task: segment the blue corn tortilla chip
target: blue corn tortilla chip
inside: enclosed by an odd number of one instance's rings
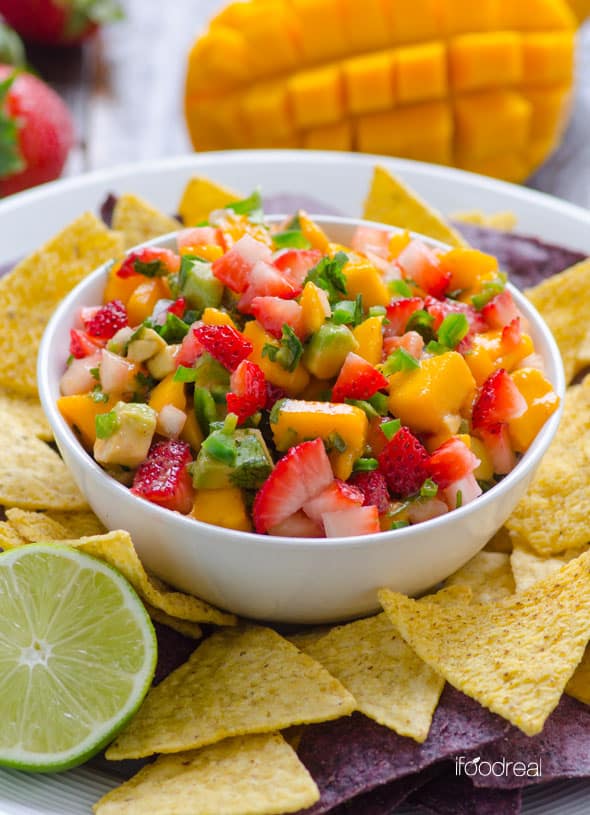
[[[304,732],[298,748],[298,755],[318,785],[321,796],[317,804],[306,811],[306,815],[320,815],[355,797],[418,772],[445,758],[472,751],[500,738],[508,727],[506,722],[447,684],[433,718],[429,736],[423,744],[397,734],[358,713],[338,720],[308,727]]]
[[[438,771],[436,767],[429,767],[419,773],[410,775],[354,798],[329,811],[329,815],[392,815],[402,803],[406,801],[410,795],[434,777]]]
[[[471,752],[466,759],[476,762],[469,765],[469,772],[474,771],[471,780],[475,786],[499,789],[515,789],[539,783],[590,776],[590,707],[564,695],[556,708],[547,720],[541,734],[530,738],[512,726],[498,741]]]
[[[408,799],[408,803],[414,804],[434,815],[518,815],[521,811],[521,790],[477,789],[468,777],[455,774],[455,763],[449,762],[442,773],[415,791]]]

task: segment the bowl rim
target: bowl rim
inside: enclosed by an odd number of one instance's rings
[[[281,536],[241,531],[206,523],[170,510],[136,496],[126,487],[107,474],[84,448],[57,408],[55,393],[59,396],[59,381],[52,382],[49,377],[51,352],[54,345],[64,334],[63,324],[67,322],[66,332],[76,322],[69,313],[83,290],[91,288],[105,275],[112,264],[110,259],[90,273],[71,290],[54,311],[43,333],[38,355],[37,378],[41,403],[59,447],[62,443],[81,468],[87,471],[114,498],[131,502],[131,506],[156,518],[178,524],[188,532],[222,538],[230,536],[234,542],[273,548],[280,546],[303,550],[370,547],[393,543],[401,538],[410,539],[427,534],[436,535],[438,529],[452,522],[460,522],[481,511],[510,491],[515,484],[537,467],[552,441],[561,420],[566,384],[562,359],[555,340],[543,318],[521,291],[508,281],[507,287],[520,308],[548,348],[543,361],[551,364],[555,374],[549,379],[560,400],[559,407],[545,423],[529,448],[511,471],[499,482],[472,502],[435,518],[402,528],[357,536],[313,538]],[[382,231],[402,233],[408,231],[398,227],[364,219],[330,215],[315,215],[311,213],[310,218],[327,229],[332,225],[347,227],[368,226]],[[126,255],[143,247],[170,244],[187,226],[124,250]],[[411,236],[437,248],[452,249],[449,245],[411,230]],[[268,223],[283,221],[288,215],[268,215],[264,220]]]

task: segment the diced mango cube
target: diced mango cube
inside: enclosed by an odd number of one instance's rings
[[[501,2],[497,4],[497,17],[496,24],[500,29],[515,30],[531,30],[535,31],[542,30],[571,29],[575,27],[576,23],[574,16],[567,3],[559,2],[555,0],[527,0],[527,2]]]
[[[452,351],[422,360],[419,368],[394,374],[390,379],[389,405],[391,412],[415,432],[435,433],[447,427],[448,417],[458,415],[471,402],[475,389],[475,381],[463,357],[457,352]]]
[[[240,31],[220,24],[210,29],[207,36],[196,40],[189,53],[186,83],[186,95],[190,96],[202,93],[210,93],[213,88],[222,88],[253,74],[253,67],[250,63],[251,54],[244,36]]]
[[[161,299],[165,299],[170,297],[170,288],[167,279],[163,277],[155,277],[137,285],[127,302],[127,313],[130,326],[138,326],[147,318],[151,315],[157,302]]]
[[[291,0],[292,7],[301,24],[301,29],[304,33],[301,42],[302,56],[305,63],[315,63],[336,57],[346,52],[347,48],[346,33],[339,0]]]
[[[443,102],[431,102],[408,106],[383,113],[365,114],[357,119],[357,149],[364,152],[401,156],[445,164],[451,162],[452,152],[451,142],[453,130],[452,116],[449,105]]]
[[[207,325],[228,325],[234,328],[237,328],[232,318],[228,313],[213,307],[205,308],[201,317],[202,322]]]
[[[560,401],[551,384],[544,376],[540,370],[533,368],[523,368],[513,372],[511,376],[518,389],[524,397],[527,403],[527,410],[520,416],[509,421],[508,426],[511,442],[516,451],[525,452],[528,448],[546,421],[557,409]]]
[[[394,101],[394,79],[395,51],[391,50],[357,56],[343,62],[342,67],[347,102],[350,113],[357,114],[389,109],[393,107]]]
[[[438,19],[441,0],[412,0],[411,10],[406,3],[391,3],[392,23],[393,38],[396,43],[410,43],[437,39],[440,35]]]
[[[268,344],[278,347],[279,343],[274,337],[266,332],[256,321],[252,320],[247,323],[242,334],[253,343],[253,350],[248,359],[257,364],[263,371],[267,380],[273,384],[284,389],[290,395],[295,396],[300,394],[305,388],[309,381],[309,374],[302,365],[298,364],[294,371],[287,371],[279,362],[274,362],[267,356],[263,355],[264,346]]]
[[[300,72],[289,77],[287,81],[287,85],[294,121],[297,127],[304,129],[339,121],[344,116],[342,76],[339,65],[330,65]]]
[[[458,248],[445,253],[440,260],[442,269],[446,272],[450,272],[451,278],[449,285],[449,290],[465,290],[470,291],[479,287],[484,281],[494,279],[500,273],[497,259],[493,256],[475,249],[465,248]]]
[[[366,319],[353,329],[353,334],[358,343],[357,354],[369,362],[373,365],[381,363],[383,346],[382,323],[383,318],[379,316],[374,316]]]
[[[505,152],[525,150],[530,133],[531,105],[521,94],[510,90],[493,90],[455,98],[455,118],[457,155],[459,159],[484,159],[496,156]]]
[[[90,393],[59,396],[57,403],[58,409],[68,424],[79,432],[82,443],[86,448],[91,449],[96,441],[96,428],[95,424],[96,416],[111,411],[118,400],[114,397],[109,397],[107,402],[95,401]]]
[[[492,479],[494,474],[494,469],[492,460],[490,454],[482,441],[474,436],[470,436],[470,448],[480,461],[480,463],[474,472],[476,479],[487,481]]]
[[[304,134],[303,141],[303,145],[306,149],[323,150],[331,150],[350,151],[352,147],[353,129],[350,121],[345,120],[337,123],[322,126],[308,131]]]
[[[531,105],[531,142],[542,141],[550,148],[556,144],[566,125],[570,110],[572,95],[571,85],[557,85],[549,88],[527,89],[523,90],[523,95]]]
[[[404,103],[440,99],[446,96],[448,84],[447,73],[447,57],[445,44],[439,42],[432,42],[398,49],[396,56],[396,70],[395,74],[396,90],[396,97],[400,103]]]
[[[477,174],[491,176],[503,180],[515,183],[527,177],[539,162],[533,160],[528,146],[525,152],[508,152],[482,158],[457,155],[456,160],[456,166],[464,170]]]
[[[358,294],[362,295],[364,308],[378,305],[387,305],[391,298],[390,294],[379,270],[369,262],[365,260],[349,260],[343,268],[343,273],[346,279],[347,298],[354,299]]]
[[[347,40],[350,50],[355,51],[373,51],[388,44],[392,38],[391,4],[382,2],[382,0],[341,0],[341,4]]]
[[[368,430],[368,421],[365,413],[357,407],[342,403],[303,401],[287,399],[282,402],[276,423],[270,425],[275,443],[278,450],[286,450],[298,443],[308,439],[321,438],[330,444],[337,434],[347,447],[341,451],[333,447],[330,457],[335,474],[338,478],[345,480],[351,475],[353,462],[363,454]]]
[[[317,332],[331,313],[329,302],[326,292],[318,287],[313,282],[309,281],[305,284],[300,300],[300,304],[302,308],[302,316],[301,314],[303,333],[307,335]]]
[[[467,34],[453,38],[449,46],[449,62],[451,86],[456,93],[521,83],[523,74],[522,36],[515,32],[503,31]]]
[[[317,249],[324,253],[328,252],[330,248],[330,242],[326,234],[320,226],[310,219],[306,213],[300,210],[298,216],[301,230],[313,248]]]
[[[571,82],[573,75],[574,63],[575,41],[573,32],[565,32],[551,33],[550,32],[527,34],[523,36],[523,66],[524,70],[523,81],[525,85],[550,85],[556,83]]]
[[[251,524],[246,509],[242,490],[237,487],[230,487],[221,489],[209,490],[202,490],[197,492],[190,516],[202,522],[231,529],[245,531],[251,531]]]
[[[301,23],[290,7],[280,0],[272,0],[266,3],[259,0],[255,3],[245,3],[243,17],[237,27],[243,35],[248,45],[250,62],[256,75],[273,75],[282,71],[286,71],[296,66],[299,60],[299,43],[301,39]]]
[[[258,83],[247,89],[240,98],[240,111],[245,126],[249,132],[253,144],[267,145],[274,139],[288,138],[294,130],[290,115],[287,90],[284,83],[273,83]]]
[[[440,4],[441,22],[443,29],[448,36],[478,31],[491,31],[495,26],[497,0],[479,0],[475,3],[471,0],[445,0]]]
[[[148,405],[159,414],[164,406],[169,404],[183,411],[186,409],[186,397],[184,383],[174,379],[175,372],[169,374],[156,385],[151,393]]]

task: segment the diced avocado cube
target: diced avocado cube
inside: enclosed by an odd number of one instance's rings
[[[178,278],[178,284],[179,294],[184,297],[188,306],[201,314],[206,307],[216,307],[220,305],[222,299],[224,288],[223,284],[213,275],[211,263],[186,255],[182,259],[182,263]]]
[[[263,484],[273,468],[273,462],[260,431],[255,429],[239,429],[230,435],[217,430],[207,438],[215,437],[216,444],[203,444],[196,460],[189,466],[194,486],[198,489],[220,489],[234,486],[251,489],[257,489]],[[233,443],[233,455],[228,455],[228,447]]]
[[[197,360],[194,366],[195,370],[195,388],[205,387],[209,390],[216,401],[221,401],[225,402],[225,397],[230,387],[230,376],[228,370],[223,366],[208,353],[203,353]]]
[[[358,348],[358,343],[353,334],[345,325],[336,325],[330,322],[326,322],[312,336],[303,356],[303,363],[308,371],[320,379],[326,379],[337,375],[348,353]]]
[[[140,363],[149,360],[167,347],[164,339],[154,330],[145,326],[141,326],[133,335],[133,339],[129,344],[127,350],[127,357],[130,361]]]
[[[147,457],[156,427],[157,417],[157,412],[146,404],[118,402],[110,413],[103,415],[102,424],[111,434],[105,437],[104,432],[98,435],[94,445],[94,457],[100,464],[111,465],[116,464],[128,467],[135,468]],[[104,416],[109,416],[111,421],[105,421]]]

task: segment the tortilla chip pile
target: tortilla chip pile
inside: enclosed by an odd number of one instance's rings
[[[159,636],[159,663],[154,684],[139,711],[108,749],[105,757],[128,778],[126,759],[148,760],[137,774],[102,798],[94,807],[97,815],[268,815],[280,813],[390,815],[403,801],[443,815],[520,813],[522,787],[551,780],[590,776],[590,459],[590,377],[568,388],[562,425],[530,489],[504,527],[476,557],[447,579],[440,590],[416,601],[385,588],[378,595],[384,611],[375,616],[331,628],[325,626],[281,634],[267,626],[250,624],[167,586],[144,570],[127,531],[106,532],[80,496],[49,442],[52,436],[35,397],[34,361],[42,329],[56,303],[85,273],[125,247],[175,228],[178,223],[135,196],[125,194],[114,203],[112,231],[85,215],[0,282],[0,310],[12,326],[22,327],[18,343],[8,331],[0,339],[0,427],[11,427],[12,444],[0,433],[4,453],[0,463],[0,501],[8,508],[0,525],[0,547],[7,549],[37,541],[60,541],[110,563],[126,577],[147,606]],[[554,331],[570,382],[590,361],[590,342],[581,294],[590,282],[590,266],[584,261],[526,292]],[[382,167],[377,167],[364,215],[460,245],[465,239]],[[198,223],[211,208],[224,206],[239,194],[197,177],[186,187],[178,209],[186,225]],[[514,227],[510,214],[463,213],[460,228],[492,231]],[[35,269],[50,295],[40,309],[24,296]],[[546,252],[546,274],[553,274],[556,248],[533,242],[535,252]],[[505,760],[512,766],[501,775],[485,774],[484,767]],[[476,768],[472,774],[457,774],[458,757]]]

